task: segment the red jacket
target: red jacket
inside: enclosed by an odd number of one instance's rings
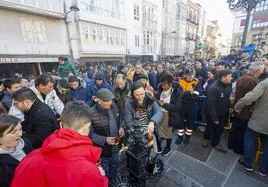
[[[43,142],[42,148],[36,150],[27,155],[21,162],[17,168],[12,183],[12,187],[108,187],[108,181],[107,177],[102,176],[96,164],[101,154],[101,148],[97,147],[94,147],[92,141],[86,136],[82,136],[73,130],[67,129],[59,129],[52,134]]]

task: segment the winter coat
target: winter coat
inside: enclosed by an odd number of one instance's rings
[[[110,85],[113,85],[113,83],[116,73],[116,71],[112,71],[112,72],[111,76],[107,71],[104,71],[104,74],[105,78]]]
[[[2,93],[4,94],[1,100],[1,102],[7,110],[8,111],[12,105],[12,101],[11,94],[6,90]]]
[[[145,97],[145,105],[147,109],[148,120],[154,122],[154,124],[158,126],[160,123],[163,117],[163,113],[157,102],[155,101],[147,95]],[[124,117],[126,128],[129,129],[132,127],[136,120],[140,120],[141,118],[137,113],[135,109],[135,104],[133,99],[131,99],[127,101],[125,106]]]
[[[63,111],[64,105],[62,101],[61,101],[57,95],[55,90],[51,91],[48,95],[46,95],[45,101],[43,98],[41,93],[36,89],[35,85],[34,85],[29,89],[33,90],[36,95],[37,95],[38,99],[46,104],[56,113],[60,115],[61,115],[62,111]]]
[[[154,90],[157,90],[157,75],[154,71],[150,71],[148,74],[149,82],[151,86],[152,86]]]
[[[3,187],[10,187],[11,182],[14,175],[15,170],[18,165],[19,165],[20,161],[16,159],[12,156],[11,155],[6,153],[4,154],[0,153],[0,186]],[[22,141],[23,146],[22,144],[23,147],[19,148],[20,150],[22,149],[25,154],[27,154],[32,150],[32,146],[30,142],[28,140],[24,140]]]
[[[109,137],[114,137],[118,136],[119,128],[120,128],[119,119],[119,111],[116,105],[113,103],[111,108],[110,110],[106,110],[101,107],[101,106],[97,104],[90,108],[89,113],[90,111],[91,121],[91,126],[89,134],[89,137],[93,140],[94,144],[99,146],[102,147],[102,152],[101,157],[108,157],[112,156],[112,148],[113,146],[107,144],[106,142],[106,138]]]
[[[182,100],[183,91],[180,85],[178,84],[173,84],[172,89],[173,87],[173,91],[171,95],[170,103],[165,103],[162,107],[168,111],[169,113],[169,126],[175,127],[178,126],[178,125],[180,121],[180,117],[178,114],[180,113],[180,109]],[[161,89],[156,96],[157,99],[160,100],[160,97],[163,90]]]
[[[90,94],[91,96],[96,96],[95,95],[96,93],[99,89],[104,88],[108,89],[108,90],[112,91],[112,87],[111,86],[107,81],[108,80],[103,79],[103,83],[101,85],[97,85],[95,81],[93,81],[95,82],[91,84],[89,88]],[[94,103],[93,102],[93,98],[91,97],[91,100],[87,102],[90,104],[91,107]]]
[[[87,88],[80,87],[76,89],[70,89],[70,92],[71,96],[75,99],[73,100],[83,101],[89,106],[91,106],[92,102],[92,96],[90,90]]]
[[[237,102],[234,108],[237,110],[242,109],[247,106],[252,106],[250,105],[254,104],[254,109],[248,124],[248,127],[257,132],[268,135],[268,120],[267,116],[268,112],[268,78],[258,84],[253,90],[249,92],[241,99]]]
[[[236,84],[235,97],[234,104],[235,104],[249,92],[253,90],[258,83],[258,79],[253,75],[254,74],[248,73],[238,79]],[[244,107],[240,113],[235,113],[235,116],[242,119],[247,120],[249,120],[251,115],[252,110],[252,106],[253,105]]]
[[[115,104],[116,104],[119,109],[120,126],[124,126],[124,110],[126,101],[131,97],[131,90],[132,82],[128,79],[127,79],[125,87],[122,89],[115,87],[113,90],[114,96],[115,94],[115,99],[113,100]]]
[[[93,146],[92,141],[87,136],[83,136],[71,129],[59,129],[47,138],[41,148],[33,151],[23,160],[21,162],[16,170],[14,178],[11,187],[79,187],[108,187],[108,180],[106,177],[102,176],[96,164],[98,162],[101,152],[101,148]]]
[[[180,79],[179,78],[179,83],[182,88],[184,92],[183,93],[182,100],[182,104],[195,104],[198,100],[198,94],[193,93],[195,92],[189,91],[192,89],[200,91],[197,87],[198,83],[198,80],[196,79],[191,80],[193,81],[188,81],[184,78]]]
[[[68,61],[66,61],[62,64],[59,64],[57,72],[59,76],[63,78],[67,78],[68,77],[68,73],[71,72],[74,76],[78,76],[78,72],[76,68],[75,68],[73,64]]]
[[[220,81],[217,81],[211,85],[208,90],[207,95],[206,111],[209,118],[213,121],[219,121],[219,118],[224,117],[225,119],[228,115],[229,114],[230,102],[229,100],[231,92],[231,87],[230,85],[226,85]]]
[[[54,113],[49,106],[42,102],[37,99],[33,104],[28,112],[25,113],[25,119],[23,123],[22,121],[22,128],[25,134],[26,138],[28,138],[31,142],[34,148],[40,148],[42,144],[46,137],[47,137],[51,134],[57,129],[59,128],[56,117],[55,117]]]

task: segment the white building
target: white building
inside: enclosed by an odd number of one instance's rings
[[[0,73],[2,77],[6,77],[14,75],[14,73],[19,72],[26,75],[33,74],[38,74],[43,71],[51,71],[51,69],[57,67],[57,58],[60,56],[68,56],[69,52],[66,28],[64,21],[64,12],[63,1],[59,0],[34,0],[30,1],[20,0],[0,0],[0,30]],[[55,62],[50,64],[49,62]]]
[[[186,50],[186,39],[185,41],[186,35],[186,27],[187,9],[187,1],[185,0],[178,0],[177,3],[177,12],[176,16],[177,16],[176,22],[177,20],[176,27],[176,38],[175,51],[175,55],[178,56],[182,56],[185,54]]]
[[[73,32],[70,39],[74,38],[72,47],[74,52],[74,58],[79,59],[80,64],[83,64],[91,62],[123,62],[126,51],[126,27],[125,4],[125,0],[76,0],[77,5],[80,11],[76,13],[73,25]]]
[[[233,25],[232,38],[232,42],[231,47],[235,49],[240,49],[242,41],[243,33],[245,27],[246,19],[246,12],[243,8],[243,10],[233,10],[232,13],[234,17]]]

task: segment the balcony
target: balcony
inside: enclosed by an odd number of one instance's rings
[[[187,17],[187,21],[197,26],[200,24],[192,19],[188,18]]]
[[[59,1],[51,0],[33,0],[29,1],[19,0],[1,0],[0,3],[0,7],[17,10],[17,11],[24,12],[51,17],[57,17],[62,18],[64,17],[63,4],[63,0],[57,0]]]
[[[196,40],[196,35],[193,33],[187,32],[186,35],[185,39],[187,40],[194,41]]]
[[[157,30],[157,21],[149,20],[143,20],[143,22],[142,23],[144,28],[153,29],[153,30]]]

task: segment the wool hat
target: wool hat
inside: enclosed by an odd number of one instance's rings
[[[110,101],[115,98],[114,97],[113,93],[109,90],[105,88],[101,88],[101,89],[97,91],[96,96],[97,98],[103,101]]]

